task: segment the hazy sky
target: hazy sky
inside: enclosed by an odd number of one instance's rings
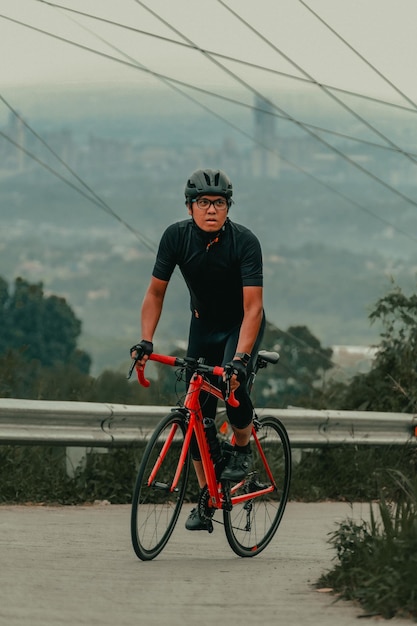
[[[180,33],[202,48],[303,78],[309,77],[329,85],[398,101],[399,95],[337,36],[341,37],[390,81],[411,98],[417,97],[417,87],[415,79],[417,0],[283,0],[223,0],[259,33],[254,33],[226,9],[219,0],[146,0],[145,4],[179,32],[174,32],[134,0],[57,0],[56,4],[65,5],[81,11],[184,43]],[[0,50],[2,61],[0,65],[0,84],[5,88],[18,85],[67,84],[106,84],[143,81],[152,86],[159,82],[149,75],[116,63],[6,20],[6,16],[120,58],[125,54],[148,69],[198,86],[223,85],[236,86],[238,81],[197,51],[51,7],[37,0],[1,0],[0,8]],[[267,86],[288,89],[301,85],[297,81],[216,57],[231,71],[256,88]],[[333,33],[309,11],[307,5],[338,34]],[[118,48],[119,52],[109,47],[108,42]]]

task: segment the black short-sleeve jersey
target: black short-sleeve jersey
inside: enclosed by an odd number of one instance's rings
[[[191,299],[191,309],[197,317],[204,319],[213,327],[221,328],[230,327],[241,322],[243,318],[243,295],[242,288],[246,286],[263,286],[262,252],[258,239],[249,229],[227,219],[225,225],[219,233],[208,233],[197,227],[193,220],[189,219],[175,223],[168,227],[162,235],[152,275],[160,280],[169,281],[176,265],[180,269],[189,290]]]

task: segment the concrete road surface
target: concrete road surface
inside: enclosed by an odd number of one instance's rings
[[[338,503],[303,504],[289,503],[282,523],[271,545],[257,557],[243,559],[236,556],[227,544],[222,527],[216,527],[213,534],[185,531],[184,521],[192,506],[185,506],[173,536],[162,554],[152,562],[142,562],[136,558],[130,543],[130,506],[99,505],[70,507],[28,506],[0,506],[0,626],[134,626],[250,626],[254,624],[292,626],[357,626],[361,609],[343,601],[335,602],[331,594],[319,592],[312,587],[322,572],[330,568],[334,552],[327,542],[328,534],[337,527],[335,523],[349,517],[368,517],[368,505],[350,505]],[[386,623],[391,625],[412,624],[408,620],[396,619]],[[382,624],[383,620],[372,618],[365,623]]]

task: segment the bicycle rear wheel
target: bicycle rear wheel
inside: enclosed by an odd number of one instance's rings
[[[183,413],[176,411],[164,417],[157,426],[148,443],[142,458],[133,494],[131,514],[131,537],[134,550],[137,556],[142,560],[150,560],[154,558],[163,550],[173,531],[179,515],[184,498],[190,467],[190,456],[188,452],[185,462],[182,467],[177,487],[173,492],[170,488],[177,468],[184,440],[186,425]],[[161,460],[160,466],[150,482],[149,479],[152,471]],[[164,445],[171,436],[172,441],[161,456]]]
[[[259,451],[252,440],[253,467],[251,471],[243,482],[237,486],[231,485],[231,495],[236,496],[253,492],[274,485],[274,490],[268,494],[257,496],[239,504],[235,504],[230,511],[224,510],[223,513],[226,537],[232,550],[241,557],[251,557],[257,555],[270,543],[276,532],[283,516],[289,493],[291,474],[291,451],[289,439],[285,428],[280,420],[272,416],[265,416],[258,420],[259,427],[257,431],[257,435],[265,457],[273,476],[273,482],[269,477]]]

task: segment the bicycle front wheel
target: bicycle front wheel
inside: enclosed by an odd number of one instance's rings
[[[291,451],[289,439],[285,428],[280,420],[272,416],[263,416],[258,422],[257,436],[261,448],[261,452],[252,440],[253,467],[251,471],[243,482],[235,486],[231,485],[231,497],[255,492],[272,487],[270,493],[255,496],[238,504],[234,504],[230,511],[224,509],[223,513],[226,537],[232,550],[241,557],[251,557],[257,555],[270,543],[276,532],[283,516],[289,493],[291,474]],[[267,473],[266,464],[273,478]],[[265,458],[265,463],[262,457],[262,451]]]
[[[132,499],[131,520],[131,537],[134,550],[137,556],[142,560],[150,560],[154,558],[163,550],[173,531],[179,516],[187,485],[190,465],[190,456],[188,452],[185,461],[181,468],[178,483],[175,489],[171,488],[178,465],[187,427],[182,413],[175,411],[168,415],[158,424],[147,445],[141,461]]]

